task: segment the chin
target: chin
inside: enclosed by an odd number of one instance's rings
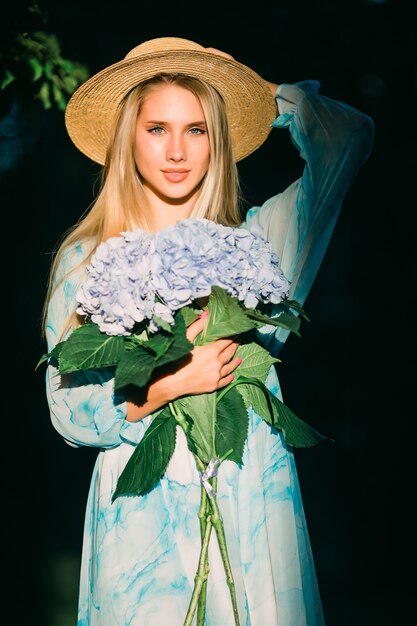
[[[195,188],[190,190],[186,189],[186,190],[177,188],[179,189],[174,190],[170,189],[161,191],[160,195],[165,198],[168,202],[171,201],[178,203],[182,201],[184,202],[188,201],[191,197],[197,193],[198,189]]]

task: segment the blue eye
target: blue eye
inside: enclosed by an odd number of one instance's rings
[[[189,132],[196,135],[204,134],[206,131],[201,128],[197,127],[192,127]]]
[[[150,129],[149,130],[150,133],[156,134],[160,134],[162,133],[164,129],[162,127],[158,126],[159,127],[154,127]]]

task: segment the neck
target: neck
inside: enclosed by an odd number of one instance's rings
[[[182,198],[177,201],[160,197],[147,190],[147,197],[149,208],[147,219],[148,224],[151,231],[155,232],[174,225],[179,220],[187,219],[191,214],[197,198],[197,193],[187,198]]]

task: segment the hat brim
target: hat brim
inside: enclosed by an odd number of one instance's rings
[[[233,155],[236,162],[241,160],[256,150],[267,138],[277,111],[275,102],[268,85],[259,75],[250,68],[238,62],[213,53],[190,50],[172,50],[146,54],[117,62],[97,73],[79,87],[68,102],[65,113],[65,122],[70,138],[80,151],[97,163],[104,164],[107,150],[118,109],[124,97],[138,84],[160,73],[182,73],[205,80],[220,92],[225,102],[232,137]]]

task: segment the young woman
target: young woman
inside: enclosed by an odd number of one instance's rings
[[[141,228],[154,233],[189,217],[206,218],[228,226],[242,226],[270,241],[291,284],[290,296],[304,304],[329,242],[345,195],[372,147],[373,124],[370,118],[348,105],[320,95],[317,81],[277,85],[269,83],[223,52],[178,38],[161,38],[140,44],[121,61],[101,71],[79,88],[70,101],[66,114],[67,129],[76,146],[92,159],[104,165],[101,190],[90,211],[68,233],[55,256],[45,308],[45,327],[49,351],[80,322],[76,314],[76,293],[93,252],[101,242],[124,231]],[[53,426],[71,446],[97,446],[98,453],[87,504],[81,573],[78,624],[88,626],[182,626],[190,600],[200,548],[199,509],[200,479],[184,436],[178,431],[175,453],[158,485],[147,496],[111,499],[120,474],[151,422],[153,412],[178,397],[215,391],[230,383],[241,361],[234,356],[239,343],[230,338],[193,348],[190,358],[149,384],[145,400],[114,393],[113,379],[107,370],[95,370],[65,377],[50,363],[47,369],[46,388]],[[256,626],[323,626],[324,620],[292,450],[251,410],[243,467],[224,462],[219,473],[218,492],[234,579],[241,624]],[[255,150],[266,140],[272,127],[286,127],[306,164],[302,176],[282,192],[241,216],[237,162]],[[231,626],[235,621],[217,543],[211,541],[206,620],[208,626]],[[276,356],[288,333],[267,327],[261,338],[270,353]],[[188,328],[188,337],[192,342],[207,322],[203,316]],[[278,397],[281,393],[276,371],[272,367],[266,384]]]

